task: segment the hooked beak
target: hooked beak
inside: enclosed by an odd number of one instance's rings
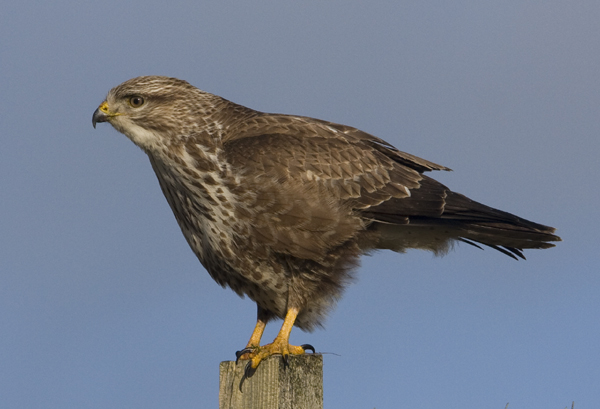
[[[113,113],[109,111],[108,104],[105,100],[95,111],[92,118],[92,123],[94,128],[96,128],[96,123],[107,122],[110,118],[121,114],[117,113]]]

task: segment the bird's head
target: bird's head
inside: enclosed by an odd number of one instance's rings
[[[185,81],[174,78],[155,76],[144,76],[131,79],[110,90],[106,98],[94,112],[92,120],[93,126],[101,122],[108,122],[117,130],[125,135],[146,152],[153,152],[156,147],[168,145],[175,143],[183,138],[187,138],[204,133],[210,128],[209,122],[212,115],[217,110],[215,96],[197,89]]]

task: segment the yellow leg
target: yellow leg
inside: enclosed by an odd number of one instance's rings
[[[262,337],[266,324],[266,320],[261,318],[261,313],[259,311],[256,325],[248,343],[245,348],[241,351],[236,351],[236,364],[240,359],[245,360],[250,359],[253,355],[253,351],[257,350],[260,346],[260,341]]]
[[[257,321],[255,328],[247,345],[246,348],[255,348],[260,346],[260,341],[262,337],[266,324],[264,321],[259,318]]]

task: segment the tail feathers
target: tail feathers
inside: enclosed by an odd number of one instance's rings
[[[542,249],[554,247],[553,241],[560,241],[560,238],[552,233],[555,229],[545,226],[544,230],[537,228],[535,230],[506,223],[480,224],[462,224],[456,231],[459,235],[458,240],[471,244],[479,243],[497,250],[515,259],[520,258],[525,259],[522,250],[527,249]]]
[[[408,248],[418,248],[430,250],[437,254],[446,252],[454,240],[469,244],[479,248],[484,245],[499,251],[515,259],[524,258],[523,249],[542,249],[554,247],[553,242],[562,240],[554,234],[554,228],[536,223],[506,212],[498,210],[474,201],[460,194],[448,191],[443,212],[439,217],[421,216],[410,216],[407,224],[396,224],[383,221],[374,228],[380,233],[378,247],[399,251],[403,251]]]
[[[524,259],[521,249],[541,249],[554,247],[553,241],[560,241],[559,237],[553,234],[555,230],[554,228],[526,220],[510,213],[495,209],[472,200],[458,193],[448,192],[445,208],[441,216],[443,220],[458,227],[461,232],[460,237],[461,241],[479,243],[493,248],[515,258],[519,257]]]

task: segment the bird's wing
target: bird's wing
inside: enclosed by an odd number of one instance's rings
[[[247,206],[245,216],[254,218],[258,235],[277,251],[287,252],[298,257],[317,259],[324,257],[328,250],[347,241],[370,222],[361,214],[394,198],[393,214],[385,215],[385,209],[372,215],[374,220],[386,222],[386,217],[396,224],[408,223],[408,216],[416,213],[425,216],[439,217],[443,210],[446,191],[444,186],[434,181],[422,187],[423,171],[447,168],[399,151],[382,140],[353,128],[303,117],[264,114],[231,129],[235,135],[226,138],[223,148],[228,161],[234,170],[248,183],[246,196],[243,201]]]
[[[372,224],[382,235],[397,243],[389,245],[377,244],[373,246],[403,251],[404,248],[413,247],[444,251],[447,246],[438,244],[450,239],[485,244],[513,257],[522,257],[519,249],[552,247],[551,241],[561,240],[553,234],[554,229],[484,205],[452,191],[442,184],[424,175],[425,171],[450,169],[400,151],[381,139],[351,127],[304,117],[265,114],[255,116],[251,121],[237,128],[234,136],[224,144],[231,164],[253,175],[260,175],[265,184],[258,188],[264,198],[276,211],[282,207],[281,215],[289,216],[298,211],[301,217],[263,222],[273,242],[279,234],[286,245],[295,241],[295,231],[305,235],[304,243],[313,251],[326,251],[350,238],[359,230]],[[312,234],[324,225],[327,233],[321,236]],[[422,238],[417,239],[409,235],[418,233]],[[291,186],[289,192],[281,186]],[[408,236],[398,239],[398,233]],[[399,227],[410,224],[410,229]]]

